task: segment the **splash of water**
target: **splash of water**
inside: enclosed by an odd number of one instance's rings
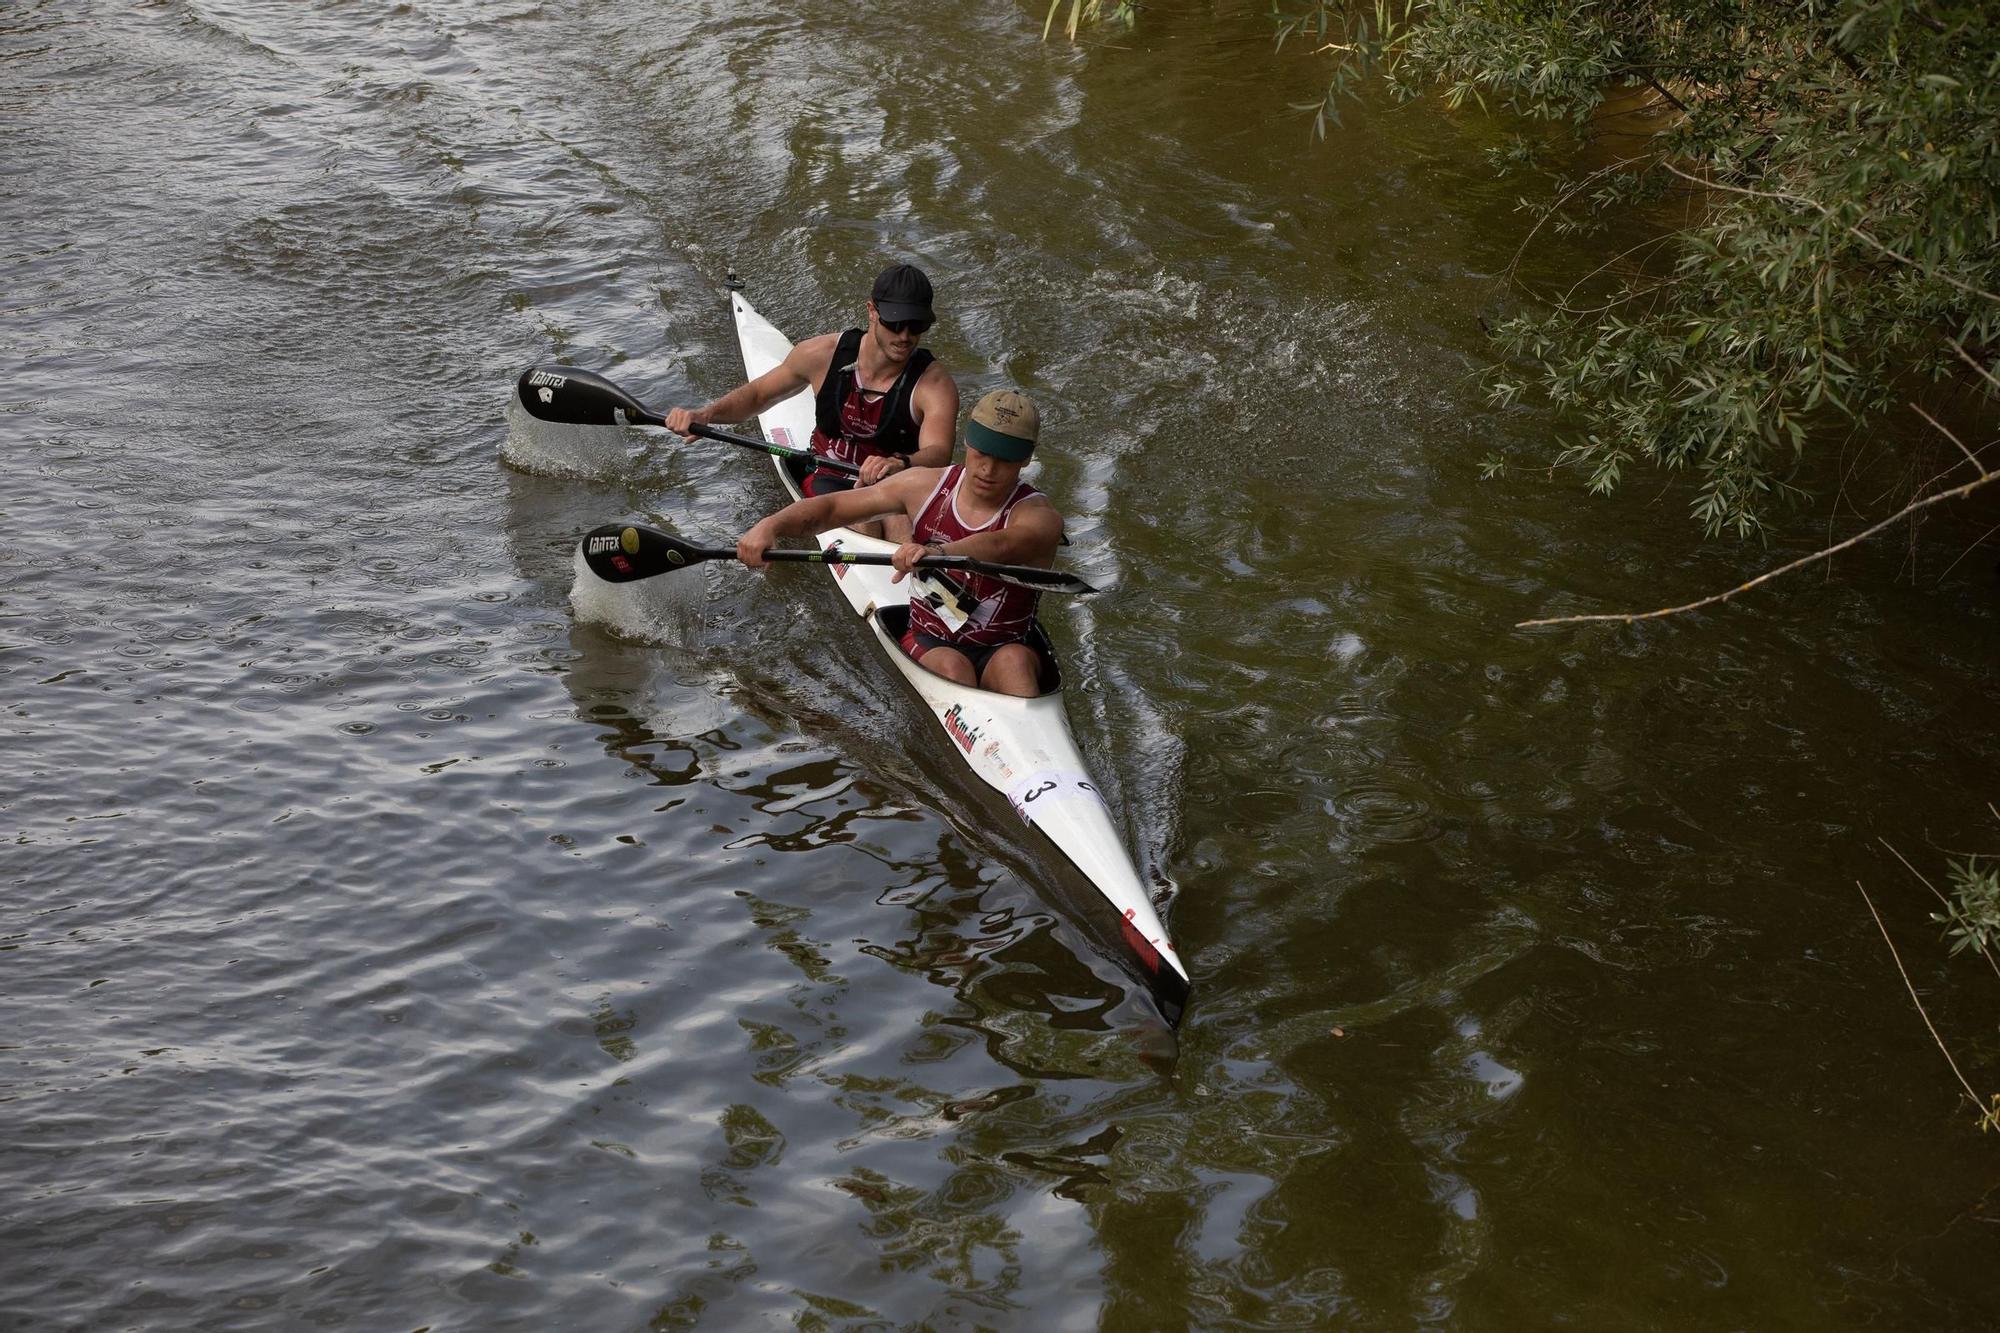
[[[644,445],[635,431],[620,427],[579,425],[541,420],[528,413],[510,393],[506,414],[509,433],[500,450],[501,462],[513,469],[539,476],[580,479],[611,479],[630,473],[635,455]]]
[[[622,584],[605,582],[589,570],[579,549],[573,553],[573,581],[569,599],[579,621],[598,625],[622,640],[664,647],[699,647],[703,636],[707,583],[704,570],[698,565],[653,578]]]

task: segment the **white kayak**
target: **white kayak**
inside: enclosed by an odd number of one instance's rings
[[[1038,643],[1051,667],[1045,693],[1029,699],[959,685],[922,668],[899,648],[913,585],[920,597],[934,591],[924,579],[891,582],[893,570],[879,566],[831,564],[827,567],[853,610],[865,619],[884,653],[936,717],[951,745],[975,775],[1006,797],[1017,813],[1079,870],[1115,911],[1131,969],[1146,983],[1163,1015],[1177,1025],[1190,991],[1190,981],[1095,784],[1090,779],[1069,729],[1053,647],[1043,638]],[[780,364],[793,345],[737,291],[730,296],[747,376],[753,379]],[[767,409],[758,420],[769,441],[794,448],[809,448],[816,410],[809,388]],[[850,552],[892,552],[894,544],[841,528],[818,535],[819,547]],[[801,495],[791,462],[773,456],[779,478],[793,500]]]

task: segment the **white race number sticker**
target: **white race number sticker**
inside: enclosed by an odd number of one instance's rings
[[[1023,819],[1031,823],[1036,822],[1038,814],[1063,803],[1084,800],[1101,803],[1101,798],[1094,785],[1084,773],[1074,771],[1064,772],[1044,770],[1017,784],[1009,793],[1010,802]]]

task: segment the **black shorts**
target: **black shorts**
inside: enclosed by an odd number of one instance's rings
[[[906,630],[898,644],[910,659],[921,663],[923,657],[930,649],[942,647],[953,649],[966,657],[972,665],[976,678],[982,675],[988,662],[996,652],[1015,643],[1023,644],[1035,652],[1039,663],[1040,655],[1026,639],[991,645],[962,644],[911,629]]]
[[[809,498],[853,489],[858,479],[848,475],[817,469],[806,477],[801,486],[802,493]]]

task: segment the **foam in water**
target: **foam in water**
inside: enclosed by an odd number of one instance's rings
[[[533,475],[584,479],[614,478],[630,472],[634,450],[634,432],[622,427],[578,425],[540,420],[529,414],[510,392],[507,407],[508,435],[500,450],[501,460],[508,466]]]
[[[601,626],[619,638],[658,646],[697,647],[701,641],[707,588],[706,572],[698,565],[648,579],[620,584],[605,582],[589,570],[579,549],[573,553],[573,582],[569,599],[579,621]]]

